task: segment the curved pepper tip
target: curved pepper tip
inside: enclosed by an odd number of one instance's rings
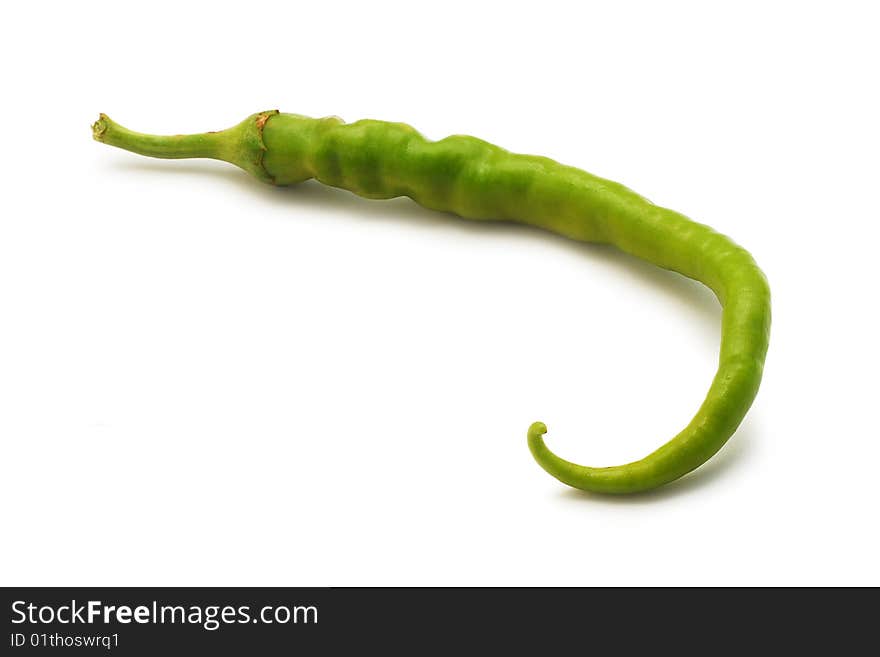
[[[547,429],[546,425],[542,422],[535,422],[530,425],[528,432],[529,436],[538,435],[542,435],[546,433]]]
[[[528,428],[528,443],[533,452],[535,447],[539,445],[543,447],[543,435],[548,432],[546,425],[542,422],[535,422]]]

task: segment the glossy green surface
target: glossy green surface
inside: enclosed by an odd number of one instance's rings
[[[611,244],[625,252],[704,283],[715,292],[723,307],[719,368],[704,401],[692,420],[680,433],[643,459],[622,466],[591,468],[566,461],[551,452],[542,439],[547,427],[536,422],[528,430],[528,445],[537,462],[558,480],[580,489],[604,493],[631,493],[651,489],[679,478],[711,458],[735,432],[757,394],[769,339],[770,293],[766,279],[748,252],[726,237],[669,209],[658,207],[622,185],[542,157],[515,154],[473,137],[455,135],[432,143],[408,125],[371,120],[346,124],[336,117],[317,119],[272,111],[255,114],[229,130],[213,133],[161,137],[128,131],[103,115],[92,128],[96,140],[153,157],[206,157],[228,161],[273,184],[288,185],[312,179],[374,199],[408,196],[422,206],[480,220],[509,220],[532,225],[581,241]]]

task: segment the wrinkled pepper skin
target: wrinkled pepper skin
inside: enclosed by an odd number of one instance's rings
[[[543,440],[546,426],[536,421],[527,432],[528,445],[535,459],[548,473],[572,487],[600,493],[633,493],[656,488],[692,471],[713,456],[734,433],[757,395],[768,345],[771,314],[769,284],[749,253],[725,236],[674,211],[654,205],[626,187],[543,157],[515,154],[473,137],[456,135],[430,142],[409,125],[364,119],[348,125],[336,117],[317,119],[273,111],[257,113],[229,130],[195,135],[155,136],[129,131],[102,115],[92,128],[96,140],[148,156],[167,158],[204,157],[229,161],[269,184],[289,185],[312,179],[376,200],[406,195],[422,206],[477,220],[507,220],[536,226],[579,241],[611,244],[625,252],[705,284],[715,293],[723,308],[719,367],[706,397],[693,419],[680,433],[643,459],[620,466],[596,468],[570,463],[551,452]]]

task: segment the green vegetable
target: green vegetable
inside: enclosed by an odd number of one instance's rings
[[[408,196],[422,206],[480,220],[510,220],[540,227],[576,240],[612,244],[621,250],[704,283],[716,294],[723,307],[721,347],[718,370],[699,412],[680,433],[644,459],[620,466],[599,468],[585,467],[559,458],[544,443],[545,424],[537,422],[528,429],[528,443],[533,456],[547,472],[572,487],[603,493],[631,493],[651,489],[681,477],[711,458],[737,429],[758,391],[769,338],[770,294],[766,279],[748,252],[726,237],[671,210],[656,206],[623,186],[543,157],[515,154],[471,136],[453,136],[431,143],[408,125],[367,119],[349,125],[336,117],[319,119],[271,111],[255,114],[229,130],[194,135],[154,136],[129,131],[102,115],[92,128],[95,140],[142,154],[162,158],[213,158],[233,163],[264,181],[278,185],[290,185],[312,178],[372,199]]]

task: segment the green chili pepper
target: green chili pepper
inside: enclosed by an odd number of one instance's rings
[[[229,130],[192,135],[154,136],[129,131],[102,115],[92,128],[97,141],[149,156],[164,158],[211,158],[231,162],[266,182],[284,186],[312,179],[376,200],[406,195],[424,207],[451,212],[470,219],[515,221],[540,227],[576,240],[611,244],[627,253],[706,284],[716,294],[723,308],[719,367],[704,402],[693,419],[679,434],[642,460],[615,467],[591,468],[565,461],[549,450],[543,439],[545,425],[537,421],[528,430],[528,445],[535,459],[551,475],[575,488],[604,493],[631,493],[655,488],[689,473],[713,456],[736,430],[758,392],[769,338],[770,294],[767,281],[749,253],[728,238],[673,211],[655,205],[621,185],[543,157],[515,154],[476,138],[456,135],[432,143],[406,124],[367,120],[347,124],[335,117],[319,119],[271,111],[255,114]]]

